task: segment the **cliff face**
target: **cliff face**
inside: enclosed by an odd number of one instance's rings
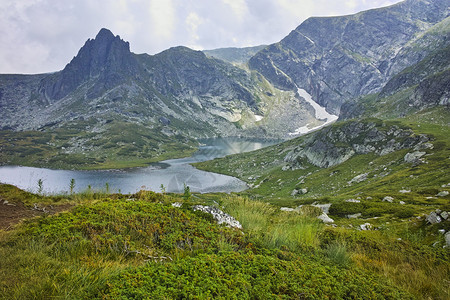
[[[408,0],[391,7],[376,9],[349,16],[322,18],[311,18],[305,21],[280,42],[267,47],[250,59],[249,64],[251,68],[260,72],[277,87],[285,89],[294,89],[295,85],[304,89],[331,112],[338,113],[343,102],[364,95],[380,91],[390,78],[408,66],[418,62],[448,39],[441,35],[430,36],[426,39],[421,38],[423,33],[449,16],[450,0],[427,1],[421,0]],[[414,42],[421,40],[421,45]]]

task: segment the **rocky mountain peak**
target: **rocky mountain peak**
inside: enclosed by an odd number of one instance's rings
[[[99,80],[92,92],[92,97],[99,96],[102,92],[114,86],[123,81],[126,76],[134,74],[138,71],[138,64],[130,50],[129,43],[124,41],[118,36],[114,36],[112,32],[107,29],[102,28],[94,39],[88,39],[78,53],[66,67],[61,71],[43,81],[40,90],[50,101],[58,100],[64,97],[73,91],[81,84],[93,78],[98,78]]]

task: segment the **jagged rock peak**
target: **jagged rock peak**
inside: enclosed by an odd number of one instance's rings
[[[139,68],[138,64],[130,50],[129,43],[122,40],[120,36],[116,36],[108,29],[102,28],[94,39],[88,39],[78,53],[65,68],[54,76],[50,77],[43,81],[40,91],[45,94],[47,99],[56,100],[61,99],[76,89],[82,83],[92,78],[99,77],[99,81],[89,98],[98,96],[104,91],[116,85],[123,80],[126,76],[135,74]]]

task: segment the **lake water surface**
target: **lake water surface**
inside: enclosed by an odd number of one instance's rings
[[[14,185],[22,189],[33,192],[38,192],[38,180],[43,179],[43,192],[51,194],[68,192],[71,179],[75,179],[75,192],[85,191],[89,185],[95,190],[105,190],[108,183],[110,192],[134,193],[142,189],[157,191],[161,191],[161,185],[165,186],[167,192],[182,192],[185,184],[194,192],[238,192],[247,188],[246,183],[234,177],[198,170],[191,166],[190,163],[204,161],[232,154],[256,150],[275,143],[275,141],[260,140],[240,138],[216,138],[199,140],[203,144],[194,155],[187,158],[168,160],[145,167],[120,170],[103,170],[93,171],[61,170],[16,166],[6,166],[0,167],[0,182]]]

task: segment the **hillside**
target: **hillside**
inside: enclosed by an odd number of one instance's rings
[[[421,0],[407,0],[393,6],[361,12],[354,15],[322,18],[318,17],[307,19],[280,42],[270,45],[256,54],[249,62],[250,68],[259,72],[278,88],[296,90],[296,86],[306,90],[320,104],[326,107],[329,112],[338,114],[342,103],[360,96],[378,92],[392,77],[405,68],[420,61],[431,52],[449,42],[448,32],[427,35],[426,32],[450,16],[450,2],[446,0],[425,1]]]
[[[300,295],[307,298],[338,298],[373,299],[377,298],[400,299],[428,298],[445,299],[449,294],[442,279],[448,276],[448,250],[434,247],[430,243],[442,243],[443,236],[424,239],[422,233],[435,231],[420,221],[407,226],[399,221],[378,230],[358,231],[346,225],[335,228],[315,219],[320,209],[307,205],[300,212],[285,212],[270,204],[231,195],[192,195],[187,191],[183,195],[161,194],[143,190],[133,195],[110,195],[100,191],[58,196],[43,196],[26,193],[10,186],[0,185],[1,205],[25,205],[44,212],[46,216],[28,220],[5,231],[0,230],[0,295],[6,299],[29,298],[124,299],[239,298],[279,298],[296,299]],[[233,226],[219,225],[216,219],[227,222]],[[64,212],[49,216],[56,209]],[[398,255],[406,251],[408,256]],[[202,212],[199,208],[212,213]]]

